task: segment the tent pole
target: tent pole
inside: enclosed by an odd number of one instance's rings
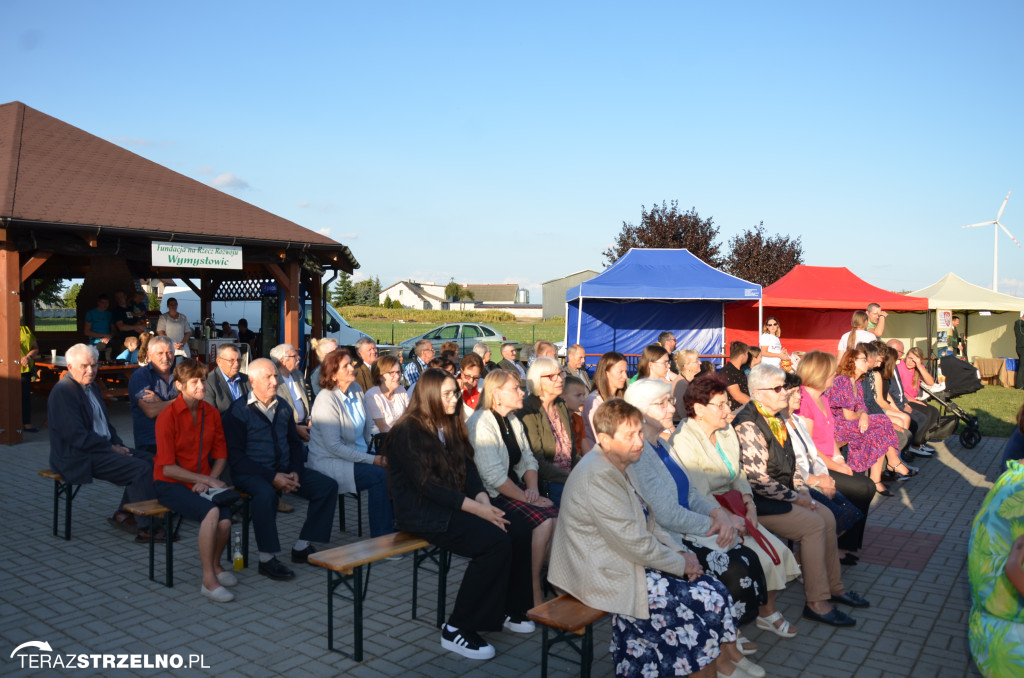
[[[576,343],[580,343],[581,330],[582,318],[582,307],[583,299],[582,294],[579,298],[578,313],[577,322]]]
[[[566,322],[563,341],[566,343],[566,349],[568,353],[568,311],[569,305],[567,300],[564,305],[565,309],[565,316]]]
[[[763,299],[758,299],[758,324],[755,333],[758,339],[758,344],[759,346],[760,337],[763,326],[764,328],[763,311]]]

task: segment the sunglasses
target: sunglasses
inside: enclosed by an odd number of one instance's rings
[[[778,394],[784,392],[787,388],[783,385],[779,385],[779,386],[763,388],[757,390],[769,391],[773,391]]]

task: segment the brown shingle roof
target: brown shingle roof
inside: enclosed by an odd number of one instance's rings
[[[178,235],[202,240],[202,236],[312,245],[317,250],[332,249],[344,251],[354,266],[359,265],[338,242],[162,166],[100,138],[18,102],[0,105],[0,216],[27,221],[97,226]]]

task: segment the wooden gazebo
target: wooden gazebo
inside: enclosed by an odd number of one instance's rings
[[[325,270],[353,272],[359,265],[348,248],[333,240],[164,167],[19,102],[0,105],[0,292],[0,404],[0,443],[9,444],[21,441],[19,310],[24,312],[26,325],[34,326],[34,301],[41,286],[55,279],[84,278],[79,298],[79,330],[86,311],[101,292],[128,288],[134,279],[175,277],[184,280],[201,298],[204,317],[208,316],[211,300],[242,298],[265,282],[275,282],[282,293],[284,312],[283,341],[299,344],[300,285],[307,289],[313,308],[323,308],[322,281]],[[152,243],[183,243],[241,249],[241,269],[153,266]],[[313,336],[322,334],[322,313],[313,313]]]

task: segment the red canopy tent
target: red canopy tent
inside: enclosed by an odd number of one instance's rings
[[[927,311],[928,298],[909,296],[888,291],[869,284],[844,267],[826,267],[798,265],[792,271],[762,291],[763,317],[773,316],[778,319],[782,333],[781,338],[783,346],[788,352],[818,350],[835,353],[839,338],[851,328],[850,321],[853,310],[865,310],[869,303],[879,303],[884,310],[915,311]],[[760,335],[751,330],[758,322],[758,302],[741,301],[726,304],[726,342],[743,341],[751,345],[759,345]]]

